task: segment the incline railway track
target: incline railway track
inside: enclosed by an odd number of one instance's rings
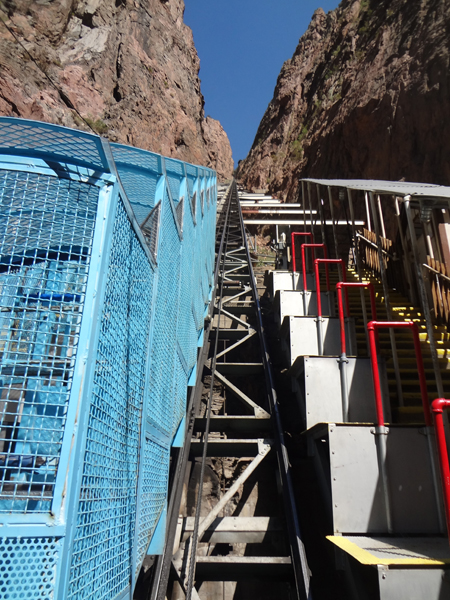
[[[260,303],[235,182],[233,180],[218,208],[216,251],[215,286],[208,314],[195,385],[190,388],[185,445],[173,455],[167,535],[164,552],[153,565],[146,598],[153,600],[168,598],[242,598],[246,597],[311,599],[310,574],[301,537],[289,464],[262,320]]]

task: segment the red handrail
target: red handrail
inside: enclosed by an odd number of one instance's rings
[[[328,258],[327,249],[326,245],[322,243],[316,243],[318,244],[311,243],[301,244],[303,279],[303,288],[305,292],[307,289],[306,266],[305,248],[312,248],[312,258],[314,261],[315,257],[314,248],[323,248],[324,258]],[[326,275],[327,285],[329,289],[329,274],[328,265],[326,265]]]
[[[291,246],[293,266],[293,271],[295,274],[296,270],[295,249],[295,236],[309,236],[313,242],[313,234],[310,232],[292,232],[291,235]]]
[[[319,269],[319,263],[332,264],[340,264],[342,267],[342,277],[344,282],[346,282],[346,274],[344,261],[341,259],[330,259],[315,259],[314,263],[316,283],[317,309],[318,317],[322,317],[321,298],[320,292]],[[348,302],[348,298],[346,294],[347,306],[346,304],[347,314],[349,311]],[[329,282],[327,279],[327,291],[330,292]]]
[[[450,400],[441,398],[433,400],[431,407],[434,414],[434,418],[437,444],[439,457],[442,484],[445,507],[445,512],[449,541],[450,543],[450,470],[445,431],[443,417],[443,410],[449,408],[450,408]]]
[[[345,327],[345,319],[343,302],[342,297],[342,289],[345,289],[347,316],[349,316],[349,309],[347,288],[365,288],[369,289],[371,305],[372,320],[376,321],[377,317],[376,310],[376,305],[374,288],[372,283],[352,282],[338,282],[336,285],[338,300],[338,311],[340,323],[341,345],[341,354],[346,354]]]
[[[376,340],[376,330],[383,328],[408,328],[412,330],[418,371],[422,403],[426,425],[431,426],[432,422],[428,400],[426,381],[421,351],[418,327],[415,322],[407,321],[409,322],[370,321],[367,326],[369,337],[371,360],[375,397],[378,426],[382,427],[385,425],[378,366]]]

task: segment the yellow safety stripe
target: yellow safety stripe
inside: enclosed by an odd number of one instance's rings
[[[446,559],[421,558],[415,557],[398,559],[400,558],[379,558],[369,552],[343,536],[333,536],[331,535],[326,538],[342,550],[350,555],[363,565],[382,565],[386,566],[401,565],[408,566],[427,565],[432,566],[450,564],[450,557]]]

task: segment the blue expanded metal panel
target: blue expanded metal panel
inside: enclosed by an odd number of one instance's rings
[[[120,178],[125,189],[138,223],[141,225],[145,218],[160,198],[156,199],[156,190],[158,182],[162,174],[161,157],[157,155],[138,149],[116,144],[111,144],[111,148],[114,159]]]
[[[17,156],[29,156],[47,159],[66,161],[71,164],[84,166],[88,168],[98,168],[107,171],[108,167],[102,148],[100,137],[62,127],[56,127],[49,124],[21,119],[2,117],[0,131],[0,148],[2,153]]]
[[[194,269],[192,281],[194,289],[193,296],[192,309],[197,331],[200,332],[203,326],[204,304],[202,285],[202,266],[204,261],[203,246],[204,241],[203,236],[204,220],[201,216],[199,192],[198,187],[198,180],[196,180],[195,188],[197,189],[196,198],[196,206],[195,211],[198,219],[195,234],[195,246],[196,250],[194,254]]]
[[[197,330],[198,328],[194,317],[193,306],[193,289],[196,293],[195,286],[196,276],[195,265],[196,243],[196,227],[194,224],[191,204],[188,200],[185,204],[185,209],[183,225],[183,245],[181,261],[181,278],[180,299],[179,322],[179,333],[178,338],[180,346],[186,365],[186,370],[189,374],[196,361],[197,355],[196,348],[198,335]]]
[[[106,288],[101,319],[92,399],[90,405],[87,437],[70,575],[68,598],[115,598],[128,584],[134,529],[136,502],[137,469],[140,440],[140,426],[151,315],[150,307],[146,299],[152,297],[153,272],[131,226],[123,205],[119,203],[113,229],[110,260],[106,280]]]
[[[178,352],[175,358],[174,372],[175,394],[173,406],[174,416],[174,428],[173,433],[175,434],[178,427],[186,412],[187,383],[188,379],[188,374],[180,353]]]
[[[197,338],[203,326],[203,315],[212,276],[211,261],[214,251],[215,197],[206,193],[215,172],[132,148],[108,143],[93,135],[30,121],[0,118],[0,382],[0,522],[9,533],[0,540],[1,562],[10,566],[0,570],[0,598],[112,599],[132,596],[132,588],[153,534],[166,505],[171,441],[186,412],[187,380],[197,358]]]
[[[140,495],[140,510],[136,546],[136,554],[135,575],[137,575],[158,521],[166,502],[168,478],[169,448],[157,442],[149,437],[146,437],[144,446],[143,467],[143,480]]]
[[[172,196],[174,200],[180,198],[180,188],[182,180],[184,177],[184,172],[183,163],[172,159],[165,159],[166,172],[168,181]]]
[[[167,400],[175,396],[174,368],[175,356],[177,348],[178,297],[179,287],[180,261],[181,242],[178,233],[173,213],[170,206],[167,191],[164,198],[165,202],[162,209],[160,232],[160,243],[158,253],[158,293],[156,297],[155,315],[153,335],[150,376],[152,383],[149,393],[148,411],[147,418],[161,431],[166,434],[172,434],[175,426],[173,410],[167,410]]]

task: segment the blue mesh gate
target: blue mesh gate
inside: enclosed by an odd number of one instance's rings
[[[212,284],[216,196],[216,172],[133,148],[108,143],[96,136],[37,122],[0,117],[0,521],[2,525],[0,584],[0,598],[116,599],[131,598],[135,579],[158,525],[159,532],[166,505],[170,448],[185,413],[188,378],[197,360],[197,345]]]

